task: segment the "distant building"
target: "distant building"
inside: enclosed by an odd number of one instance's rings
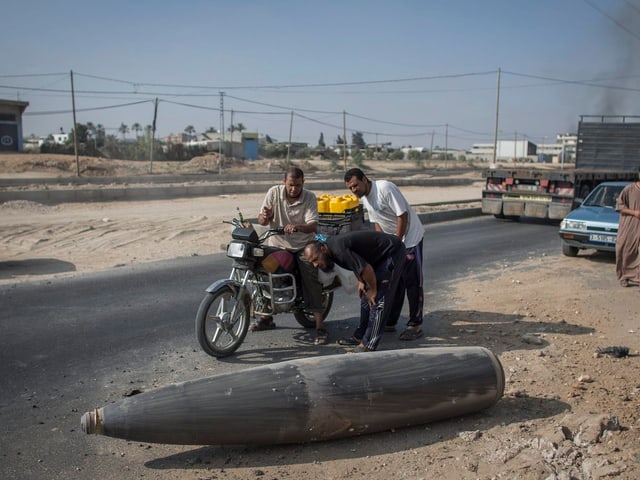
[[[25,152],[29,151],[30,152],[35,152],[39,151],[41,146],[45,143],[46,138],[39,137],[33,134],[23,139],[23,151]]]
[[[6,100],[0,99],[0,152],[23,152],[23,138],[22,115],[29,104],[28,102]]]
[[[67,133],[61,133],[50,134],[53,141],[53,143],[61,145],[63,145],[67,143],[69,139],[69,134]]]
[[[519,161],[557,163],[565,162],[570,163],[575,160],[575,156],[577,140],[577,135],[573,134],[557,134],[557,143],[548,143],[536,144],[526,139],[520,140],[501,140],[497,142],[497,150],[496,159],[499,161]],[[469,152],[472,157],[479,158],[489,161],[493,159],[494,146],[492,144],[474,144]]]
[[[426,147],[420,147],[404,146],[399,149],[404,153],[406,159],[409,154],[409,152],[414,151],[420,153],[425,153],[429,151]]]
[[[171,134],[166,136],[162,138],[162,141],[167,144],[185,144],[189,142],[190,138],[190,136],[185,133],[179,133],[177,134]]]
[[[207,132],[202,135],[202,140],[195,142],[190,142],[189,145],[195,145],[206,146],[208,151],[216,152],[223,151],[224,155],[247,160],[258,160],[258,154],[259,137],[258,133],[236,131],[232,132]]]

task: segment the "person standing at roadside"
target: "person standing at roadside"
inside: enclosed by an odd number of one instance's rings
[[[399,319],[404,300],[405,292],[409,303],[409,317],[406,328],[399,336],[399,340],[415,340],[422,336],[424,294],[423,289],[423,240],[424,230],[419,218],[399,189],[394,183],[384,180],[373,181],[368,179],[360,168],[352,168],[345,173],[344,178],[346,187],[361,200],[369,215],[369,219],[375,226],[376,230],[397,236],[404,242],[407,256],[400,285],[397,289],[384,331],[395,331],[396,325]]]
[[[623,189],[617,200],[616,209],[620,214],[619,224],[616,243],[616,273],[622,287],[627,287],[633,285],[640,286],[640,181],[636,181]]]
[[[303,298],[307,310],[313,313],[316,331],[315,343],[319,345],[328,343],[328,333],[324,327],[323,322],[322,285],[318,277],[318,272],[316,268],[304,259],[303,250],[306,243],[314,239],[319,219],[316,196],[308,190],[304,189],[304,173],[299,167],[289,167],[285,173],[284,184],[271,187],[264,198],[257,221],[261,226],[283,227],[285,235],[271,236],[266,242],[270,246],[285,249],[294,254],[296,260],[302,286]],[[250,326],[250,330],[254,331],[267,330],[275,328],[274,318],[263,316]]]

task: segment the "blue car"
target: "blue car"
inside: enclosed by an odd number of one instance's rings
[[[619,214],[615,209],[617,199],[623,188],[631,182],[603,182],[596,187],[585,199],[579,207],[571,212],[561,221],[559,233],[562,240],[562,251],[565,256],[576,257],[580,249],[591,249],[614,252],[619,222]]]

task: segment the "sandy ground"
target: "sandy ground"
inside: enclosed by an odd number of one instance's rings
[[[498,354],[506,373],[506,396],[488,411],[428,426],[368,436],[351,443],[351,454],[343,453],[344,442],[310,448],[280,447],[223,450],[204,448],[194,463],[193,455],[173,458],[165,470],[148,471],[145,478],[210,479],[361,478],[385,480],[391,477],[402,479],[559,479],[640,478],[640,370],[638,363],[640,293],[637,288],[620,288],[615,280],[614,259],[609,255],[587,253],[575,258],[562,257],[558,249],[558,255],[526,258],[512,265],[496,265],[490,275],[485,272],[471,273],[465,281],[451,286],[450,305],[427,305],[426,334],[416,345],[483,345]],[[222,223],[240,208],[246,217],[254,217],[263,194],[163,201],[45,206],[22,201],[0,205],[0,280],[2,285],[98,271],[134,263],[219,252],[228,239],[229,229]],[[473,198],[479,191],[476,186],[450,189],[403,189],[412,203]],[[594,354],[598,347],[626,345],[632,355],[622,358]],[[145,454],[138,445],[129,444],[124,462],[144,462]]]
[[[247,219],[256,217],[265,194],[257,193],[143,202],[70,203],[51,206],[25,201],[12,201],[0,204],[0,285],[17,281],[69,276],[80,273],[104,270],[124,265],[182,257],[217,253],[225,250],[230,237],[231,227],[223,223],[238,215],[238,209]],[[441,187],[424,188],[408,187],[405,192],[410,202],[417,203],[475,199],[480,191],[478,186],[449,188]],[[342,195],[349,192],[341,190],[321,192]]]

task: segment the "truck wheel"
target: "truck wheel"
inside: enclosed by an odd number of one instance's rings
[[[579,249],[576,247],[569,245],[565,243],[562,243],[562,253],[566,256],[571,257],[575,257],[578,255]]]

